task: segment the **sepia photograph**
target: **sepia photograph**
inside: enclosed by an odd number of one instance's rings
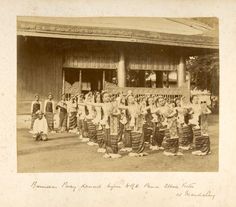
[[[175,18],[159,17],[64,17],[42,16],[16,16],[17,88],[17,108],[16,112],[17,172],[22,173],[63,172],[219,172],[219,80],[220,76],[219,43],[219,20],[215,17]]]

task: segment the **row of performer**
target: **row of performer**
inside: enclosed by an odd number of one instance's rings
[[[44,109],[37,94],[31,108],[32,117],[31,124],[31,132],[36,140],[47,140],[47,134],[55,132],[54,121],[55,112],[57,112],[58,120],[57,132],[63,132],[76,133],[81,141],[91,146],[98,146],[98,152],[104,153],[104,158],[117,158],[121,157],[122,152],[128,152],[129,156],[143,156],[147,155],[147,148],[150,150],[163,150],[163,153],[168,156],[183,155],[185,150],[192,150],[192,154],[197,155],[206,155],[210,153],[210,139],[208,133],[208,124],[207,117],[211,112],[205,102],[200,103],[197,96],[192,97],[191,103],[187,103],[184,98],[177,98],[173,100],[167,100],[165,97],[156,95],[134,95],[131,90],[126,94],[113,95],[105,91],[101,93],[98,92],[94,93],[90,92],[85,95],[81,94],[72,97],[67,102],[63,93],[60,101],[55,105],[52,94],[49,94],[48,99],[44,102]]]

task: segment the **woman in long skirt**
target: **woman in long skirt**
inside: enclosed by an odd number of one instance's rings
[[[32,102],[31,107],[31,122],[30,133],[34,132],[33,131],[33,127],[34,123],[37,118],[37,116],[36,112],[40,111],[41,109],[42,111],[42,104],[39,100],[39,96],[37,93],[35,96],[35,100]]]
[[[208,119],[207,121],[208,114],[212,113],[211,112],[207,106],[206,102],[201,102],[200,106],[201,110],[200,117],[200,130],[199,128],[194,130],[194,132],[195,140],[194,138],[195,144],[195,151],[192,152],[192,154],[201,156],[206,155],[210,153],[210,139],[208,133]]]
[[[83,121],[85,117],[85,106],[80,104],[81,103],[83,103],[84,99],[83,100],[83,96],[81,93],[78,98],[77,115],[77,134],[78,134],[80,139],[82,139],[83,135]]]
[[[148,154],[143,152],[145,148],[144,136],[143,131],[143,127],[140,127],[140,124],[137,125],[137,119],[141,112],[139,105],[135,102],[134,96],[131,94],[129,94],[127,98],[128,106],[119,106],[121,110],[122,109],[127,109],[129,114],[130,118],[128,122],[129,127],[131,131],[130,134],[131,138],[131,142],[132,150],[129,154],[129,156],[143,156]]]
[[[48,126],[48,131],[50,132],[54,132],[54,116],[55,104],[53,100],[53,97],[51,93],[49,93],[48,98],[45,102],[44,107],[45,118],[46,118]]]
[[[69,123],[69,132],[72,132],[70,133],[74,132],[74,133],[76,132],[77,124],[77,104],[75,96],[71,96],[70,102],[68,103],[68,107]]]
[[[61,100],[57,105],[56,108],[57,109],[59,110],[59,131],[61,132],[65,132],[67,129],[67,104],[65,99],[65,95],[63,93]]]

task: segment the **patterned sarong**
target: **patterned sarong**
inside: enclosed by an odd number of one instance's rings
[[[167,133],[168,132],[168,136],[170,136],[169,130],[166,129],[168,128],[164,127],[162,127],[158,128],[158,130],[157,143],[158,147],[161,147],[162,145],[163,140],[165,136],[167,136],[166,132]]]
[[[119,122],[120,124],[119,119],[120,121],[120,116],[118,115],[112,115],[108,118],[110,118],[110,133],[116,135],[118,134],[120,125]]]
[[[131,147],[131,130],[125,130],[124,133],[124,137],[123,144],[124,142],[124,147],[129,148]]]
[[[114,154],[118,153],[118,135],[110,135],[109,144],[112,150],[112,153],[116,153]]]
[[[82,124],[83,120],[78,118],[77,119],[77,128],[78,132],[82,133]]]
[[[204,153],[208,154],[210,151],[210,141],[209,136],[203,136],[205,135],[197,137],[196,136],[195,143],[196,150],[200,150],[203,154]]]
[[[133,131],[131,133],[132,152],[137,153],[142,153],[144,151],[145,147],[144,138],[144,134],[139,132]]]
[[[192,141],[192,131],[190,126],[182,126],[184,127],[179,127],[178,130],[179,140],[179,144],[181,147],[185,147],[189,146]]]
[[[166,137],[163,143],[164,148],[166,152],[176,153],[178,152],[179,144],[179,139],[177,138],[168,138]]]
[[[193,133],[193,143],[195,144],[196,143],[196,139],[200,137],[201,137],[201,130],[202,129],[193,127],[192,129]]]
[[[77,121],[76,112],[71,112],[71,115],[69,117],[69,129],[72,130],[76,128],[77,126]]]
[[[118,135],[111,135],[110,133],[110,129],[105,129],[103,130],[104,132],[103,138],[106,151],[107,154],[113,153],[111,154],[117,154],[118,152]],[[99,139],[100,141],[100,138]]]
[[[99,129],[96,130],[97,141],[99,148],[104,148],[105,146],[104,147],[105,143],[105,131],[106,130],[102,129],[97,130]]]
[[[149,125],[145,123],[143,126],[143,128],[144,138],[145,142],[150,142],[150,140],[153,130],[153,128],[149,126]]]
[[[97,142],[96,132],[97,134],[96,129],[96,125],[92,122],[91,118],[90,120],[87,120],[88,132],[88,136],[90,141],[95,142]]]
[[[52,112],[46,112],[45,115],[45,117],[47,121],[49,131],[52,131],[54,128],[54,116]]]

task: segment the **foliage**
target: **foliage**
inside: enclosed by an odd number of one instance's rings
[[[187,64],[186,66],[191,75],[191,84],[200,89],[206,89],[210,91],[213,95],[219,95],[219,54],[217,53],[211,53],[213,54],[208,54],[204,55],[191,57],[187,60]]]

